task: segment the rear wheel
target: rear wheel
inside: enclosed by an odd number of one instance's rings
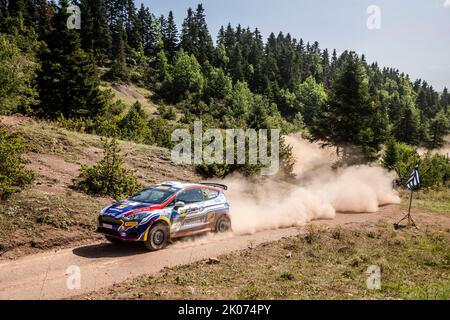
[[[152,226],[148,233],[147,239],[144,243],[147,249],[151,251],[154,251],[162,249],[166,247],[168,243],[169,239],[169,229],[165,224],[159,223],[153,226]]]
[[[215,230],[218,233],[223,233],[231,230],[231,222],[228,216],[224,215],[217,220]]]
[[[112,243],[117,244],[124,242],[121,239],[114,237],[106,235],[105,236],[106,240],[107,240]]]

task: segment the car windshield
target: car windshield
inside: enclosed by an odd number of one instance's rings
[[[177,191],[171,188],[167,188],[155,187],[157,188],[152,188],[146,189],[137,194],[130,198],[131,201],[160,204],[164,202],[170,198],[170,197]]]

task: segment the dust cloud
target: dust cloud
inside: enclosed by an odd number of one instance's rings
[[[422,147],[417,149],[417,151],[421,157],[425,156],[427,154],[435,155],[436,154],[442,155],[446,157],[450,157],[450,135],[446,135],[448,136],[444,137],[444,144],[441,148],[432,150],[428,150],[428,149]]]
[[[397,194],[392,188],[392,184],[395,174],[376,166],[354,166],[333,170],[332,165],[337,159],[335,150],[331,148],[322,148],[317,144],[311,143],[297,136],[288,136],[285,141],[292,146],[295,159],[294,172],[297,178],[293,183],[282,182],[272,179],[267,179],[260,181],[251,180],[238,175],[228,177],[221,182],[226,184],[229,188],[226,194],[229,201],[233,232],[239,234],[247,234],[269,229],[304,225],[310,221],[320,219],[333,219],[337,211],[341,212],[358,213],[363,212],[376,213],[380,205],[399,203],[400,199]]]

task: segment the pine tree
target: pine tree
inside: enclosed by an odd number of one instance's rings
[[[196,33],[195,20],[193,11],[190,7],[187,11],[187,16],[184,20],[182,25],[181,38],[181,44],[180,42],[181,47],[185,52],[189,53],[196,54],[196,41],[197,35]]]
[[[398,160],[399,160],[399,156],[395,139],[391,138],[387,140],[386,149],[383,158],[383,163],[384,167],[390,170],[394,170]]]
[[[173,61],[174,56],[177,50],[178,44],[178,32],[174,19],[173,12],[171,11],[170,10],[167,20],[161,30],[162,38],[164,45],[164,49],[168,55],[170,61]]]
[[[37,20],[37,29],[40,35],[43,35],[47,33],[50,28],[50,21],[53,14],[53,6],[46,0],[36,0]]]
[[[5,31],[6,25],[5,25],[7,17],[8,17],[8,9],[7,0],[0,0],[0,31],[3,32]]]
[[[130,140],[137,142],[150,142],[151,137],[151,133],[149,128],[147,125],[147,116],[140,103],[136,102],[125,116],[119,123],[118,126],[121,131],[121,137]]]
[[[81,49],[80,39],[77,31],[68,29],[66,25],[68,17],[67,11],[68,1],[62,0],[59,8],[52,18],[50,32],[44,37],[47,47],[41,51],[40,56],[42,66],[37,76],[40,104],[36,111],[38,115],[49,118],[56,118],[62,115],[67,118],[92,117],[104,111],[108,103],[106,95],[99,88],[100,82],[96,75],[93,59]]]
[[[26,11],[26,0],[9,0],[8,3],[8,11],[10,16],[17,17],[18,15],[22,15],[23,18],[25,18],[27,12]]]
[[[8,14],[5,14],[5,18],[10,18],[5,21],[2,21],[2,23],[7,30],[11,30],[15,28],[22,29],[25,27],[28,28],[34,28],[36,24],[37,15],[35,6],[32,0],[8,0],[7,3]],[[4,7],[6,4],[1,5]]]
[[[441,98],[440,103],[443,108],[447,114],[448,110],[450,103],[450,95],[447,88],[445,87],[441,96]]]
[[[113,60],[113,64],[108,74],[108,78],[112,80],[117,80],[125,82],[129,82],[129,70],[127,65],[126,56],[126,33],[122,21],[119,20],[114,31],[113,35],[112,52]]]
[[[213,47],[213,42],[207,26],[206,21],[205,12],[202,4],[198,4],[195,15],[195,26],[196,30],[195,33],[197,37],[196,41],[197,49],[197,54],[195,55],[199,63],[203,65],[206,61],[210,61],[212,60],[214,45]]]
[[[144,50],[144,54],[148,56],[153,55],[158,52],[158,48],[159,34],[160,33],[158,19],[151,13],[149,9],[142,4],[137,14],[139,22],[138,24],[140,36]]]
[[[114,30],[119,22],[121,20],[123,25],[126,20],[127,22],[127,14],[126,10],[127,6],[127,1],[129,0],[109,0],[106,2],[107,6],[108,22],[111,29]]]
[[[209,33],[207,25],[203,5],[199,4],[195,12],[195,14],[191,8],[188,9],[187,16],[184,21],[182,26],[181,41],[181,46],[186,52],[195,56],[199,63],[203,65],[207,61],[212,61],[214,48],[212,39]]]
[[[395,137],[398,141],[407,143],[411,145],[418,145],[420,141],[420,116],[418,111],[416,107],[412,105],[405,105],[401,111],[400,116],[396,123],[394,125],[394,131]]]
[[[254,92],[258,93],[262,93],[264,90],[264,46],[261,34],[257,28],[256,28],[253,35],[249,56],[248,63],[252,66],[253,70],[252,74],[248,80],[250,87]]]
[[[132,171],[124,167],[124,162],[123,158],[120,154],[120,146],[115,137],[114,139],[104,141],[104,156],[101,160],[91,167],[82,164],[79,180],[76,185],[77,189],[78,189],[89,194],[108,195],[117,198],[135,193],[142,187]]]
[[[357,162],[376,159],[378,151],[385,139],[388,123],[386,110],[375,100],[369,95],[369,89],[368,78],[364,67],[355,53],[351,52],[346,56],[342,67],[333,83],[329,105],[322,110],[312,131],[316,138],[324,140],[332,144],[337,146],[343,150],[343,161]],[[353,154],[352,150],[355,146],[358,149],[356,154]],[[354,156],[361,152],[364,158]]]
[[[450,127],[450,122],[448,117],[445,111],[442,110],[431,120],[429,128],[430,140],[428,146],[430,149],[434,149],[442,147],[444,143],[444,136],[449,133]]]
[[[93,54],[96,60],[97,64],[102,66],[106,64],[107,57],[111,49],[111,43],[112,41],[108,24],[106,0],[83,0],[79,2],[82,18],[82,27],[81,31],[82,47],[84,50]]]
[[[139,27],[139,20],[137,14],[137,10],[135,5],[134,0],[126,0],[125,8],[126,16],[126,20],[123,21],[127,36],[127,43],[132,49],[139,50],[142,46],[142,40],[140,36]]]

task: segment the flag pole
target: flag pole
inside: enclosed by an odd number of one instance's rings
[[[398,229],[403,226],[399,225],[402,221],[407,220],[407,225],[405,226],[412,226],[418,228],[416,224],[411,215],[411,211],[412,201],[413,197],[414,187],[411,187],[410,189],[410,193],[408,210],[407,214],[398,222],[394,224],[394,228],[397,229]],[[418,165],[416,165],[414,170],[417,171],[418,171]]]
[[[413,190],[415,189],[411,188],[409,203],[407,218],[408,216],[408,225],[412,224],[411,223],[411,221],[413,226],[414,225],[415,227],[415,224],[413,220],[412,220],[411,213],[412,200],[413,196]]]

